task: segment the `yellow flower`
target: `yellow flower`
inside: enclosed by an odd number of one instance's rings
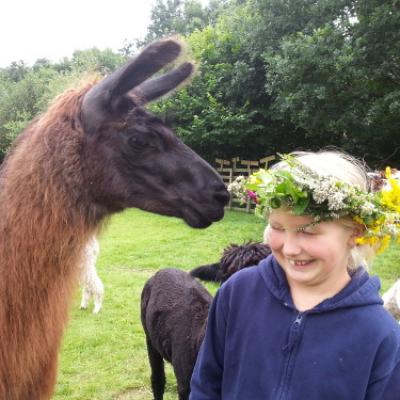
[[[363,245],[371,245],[371,246],[375,245],[378,241],[378,237],[374,236],[369,236],[367,237],[364,236],[356,238],[356,244]]]
[[[361,245],[367,244],[366,243],[366,241],[364,237],[359,237],[355,239],[356,244]]]
[[[396,179],[392,178],[391,171],[390,167],[386,167],[385,174],[386,177],[390,186],[390,190],[382,190],[381,195],[381,204],[386,207],[400,213],[400,185]]]
[[[361,225],[364,225],[364,223],[363,219],[358,216],[353,216],[353,220],[357,223]]]
[[[382,237],[374,236],[362,237],[356,238],[356,243],[359,245],[367,245],[372,246],[375,250],[377,254],[382,253],[388,246],[391,240],[391,239],[390,235],[386,235]]]

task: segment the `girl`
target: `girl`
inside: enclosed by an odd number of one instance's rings
[[[299,153],[287,157],[272,170],[261,170],[251,178],[247,187],[257,196],[258,208],[266,213],[268,220],[266,235],[272,254],[255,267],[245,269],[233,275],[218,291],[210,311],[206,335],[198,356],[191,383],[191,400],[378,400],[400,399],[400,327],[384,309],[379,294],[380,284],[378,278],[367,275],[364,249],[385,245],[389,237],[398,235],[400,204],[394,204],[389,195],[384,198],[367,192],[367,177],[362,165],[349,157],[335,152]]]

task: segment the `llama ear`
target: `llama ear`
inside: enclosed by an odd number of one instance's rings
[[[178,87],[183,82],[189,78],[194,70],[194,65],[190,63],[184,63],[166,74],[154,79],[144,82],[133,90],[132,93],[133,98],[140,104],[145,104],[158,98],[170,92]]]
[[[143,82],[155,73],[178,57],[181,51],[181,46],[177,41],[170,39],[154,42],[148,46],[136,57],[118,69],[113,73],[91,88],[84,97],[82,103],[82,121],[87,132],[95,132],[103,122],[111,118],[112,114],[124,107],[127,108],[129,101],[125,94]]]
[[[163,40],[153,43],[148,46],[135,58],[116,71],[110,76],[109,89],[112,93],[113,98],[123,95],[153,75],[162,68],[177,58],[181,51],[182,47],[177,41],[170,39],[166,40]]]

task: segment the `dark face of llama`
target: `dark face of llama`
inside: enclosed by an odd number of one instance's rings
[[[87,163],[86,173],[92,197],[110,212],[117,211],[127,207],[134,207],[164,215],[174,216],[184,219],[190,226],[202,228],[223,217],[223,210],[228,200],[229,196],[219,175],[201,158],[178,139],[174,133],[158,118],[145,109],[143,105],[173,90],[191,75],[193,68],[192,64],[186,63],[155,79],[147,80],[150,76],[177,57],[180,51],[180,45],[171,39],[149,45],[140,55],[92,88],[83,99],[82,108],[82,120],[85,130],[84,147],[84,158]]]

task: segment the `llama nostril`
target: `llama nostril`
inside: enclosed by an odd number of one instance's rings
[[[214,198],[221,203],[225,205],[229,202],[230,198],[230,195],[225,186],[221,186],[216,192],[214,195]]]

